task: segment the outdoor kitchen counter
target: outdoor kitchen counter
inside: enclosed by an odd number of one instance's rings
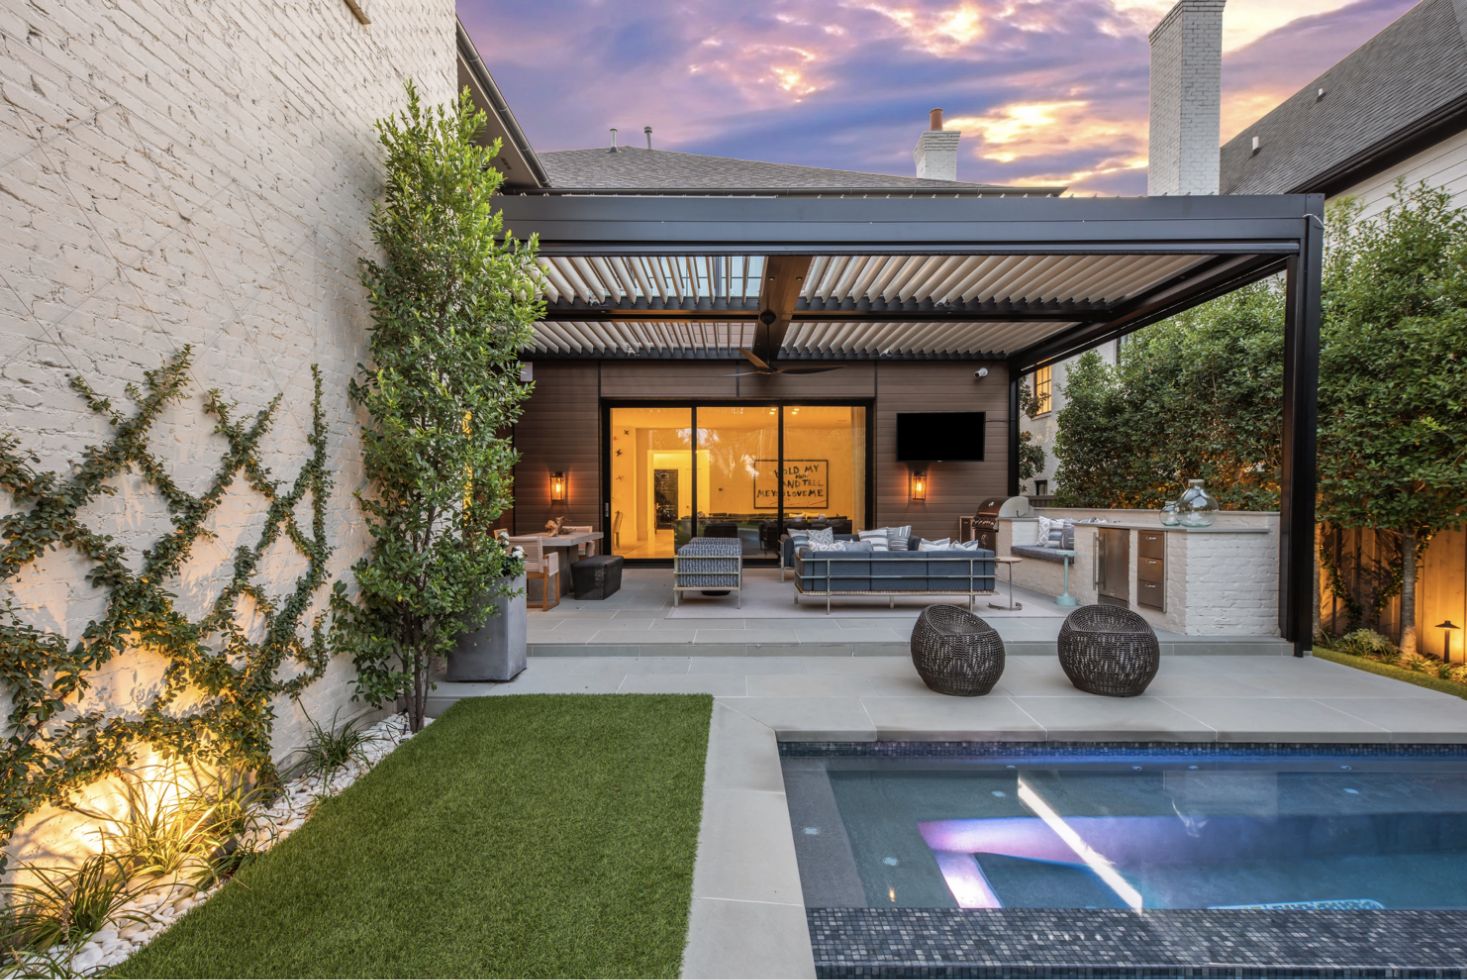
[[[1203,529],[1161,525],[1154,511],[1052,508],[1036,511],[1033,516],[999,519],[998,554],[1008,554],[1014,545],[1034,544],[1038,535],[1037,515],[1076,521],[1069,591],[1083,604],[1101,601],[1101,594],[1117,596],[1155,627],[1190,636],[1224,635],[1240,632],[1256,635],[1278,635],[1278,514],[1261,512],[1220,512],[1214,525]],[[1056,596],[1062,589],[1063,566],[1058,562],[1028,561],[1015,568],[1016,585]],[[1104,552],[1111,560],[1102,561],[1101,535],[1108,531],[1113,534]],[[1124,560],[1117,562],[1117,545],[1125,548]],[[1078,523],[1093,518],[1104,523]]]
[[[1134,530],[1173,532],[1185,532],[1191,534],[1267,534],[1274,530],[1266,526],[1229,525],[1216,525],[1205,527],[1167,526],[1155,521],[1122,521],[1108,520],[1103,523],[1091,524],[1076,524],[1076,529],[1106,527]],[[1014,518],[1005,520],[1028,521],[1038,521],[1034,518]]]

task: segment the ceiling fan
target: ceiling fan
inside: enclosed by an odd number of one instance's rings
[[[732,373],[734,377],[757,376],[793,375],[805,375],[816,374],[836,370],[836,366],[788,367],[772,365],[749,349],[742,348],[738,351],[750,364],[754,370],[743,370]]]

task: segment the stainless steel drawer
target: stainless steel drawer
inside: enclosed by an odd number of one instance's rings
[[[1165,555],[1165,533],[1158,531],[1139,531],[1138,536],[1139,543],[1138,548],[1139,555],[1143,558],[1152,558],[1164,561]]]
[[[1165,587],[1162,582],[1138,581],[1137,585],[1138,593],[1137,601],[1138,605],[1165,612]]]
[[[1160,559],[1148,557],[1141,557],[1137,569],[1137,577],[1139,582],[1163,583],[1165,579],[1165,573],[1164,562]]]

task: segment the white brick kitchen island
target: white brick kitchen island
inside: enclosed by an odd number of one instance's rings
[[[1227,635],[1278,636],[1278,514],[1273,512],[1220,512],[1210,528],[1164,527],[1153,510],[1037,509],[1032,517],[1000,519],[997,553],[1005,556],[1012,545],[1034,543],[1038,528],[1037,516],[1102,523],[1075,523],[1075,552],[1070,575],[1070,592],[1082,605],[1100,601],[1098,582],[1099,539],[1102,529],[1120,529],[1129,537],[1128,605],[1155,627],[1190,636]],[[1160,534],[1164,558],[1164,611],[1139,603],[1143,537]],[[1052,596],[1061,590],[1062,564],[1029,558],[1014,567],[1015,584]]]

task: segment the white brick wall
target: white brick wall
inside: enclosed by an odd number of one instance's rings
[[[63,468],[104,430],[65,385],[68,373],[81,373],[105,394],[116,395],[187,342],[195,345],[194,388],[158,427],[153,444],[186,489],[205,486],[222,446],[202,412],[201,391],[214,386],[252,413],[281,391],[285,396],[265,457],[276,478],[292,477],[307,453],[311,362],[322,366],[335,491],[329,507],[334,573],[343,573],[360,553],[366,537],[352,495],[362,482],[356,421],[346,399],[346,380],[363,355],[367,311],[355,263],[371,246],[366,217],[381,184],[373,121],[401,106],[403,78],[414,78],[430,102],[452,97],[455,67],[454,0],[395,0],[371,5],[372,25],[360,25],[342,0],[262,0],[241,4],[159,0],[55,0],[0,7],[0,335],[0,427],[18,433],[49,469]],[[101,607],[71,558],[54,554],[24,578],[16,590],[38,622],[76,631]],[[257,495],[237,486],[213,523],[220,540],[201,545],[178,587],[185,607],[203,608],[236,541],[252,541],[261,517]],[[152,540],[164,523],[161,503],[135,481],[122,481],[122,493],[89,516],[134,551]],[[160,666],[138,653],[99,677],[99,694],[122,710],[155,683]],[[305,698],[318,722],[350,713],[350,664],[337,662]],[[277,726],[277,755],[300,744],[305,721],[286,703]],[[293,579],[299,560],[283,551],[270,557],[264,574],[278,587]]]
[[[953,130],[926,130],[920,134],[913,152],[916,177],[921,178],[945,180],[957,180],[958,149],[961,133]]]
[[[1219,157],[1221,30],[1224,0],[1180,0],[1151,33],[1148,195],[1217,194],[1219,185]]]

